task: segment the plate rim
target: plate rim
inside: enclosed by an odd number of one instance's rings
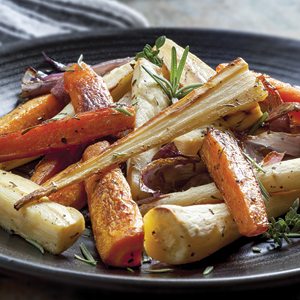
[[[300,281],[297,277],[300,273],[300,267],[295,269],[259,274],[247,275],[240,277],[236,277],[232,276],[224,278],[193,278],[135,277],[129,275],[107,274],[96,274],[77,271],[71,271],[47,265],[43,265],[39,263],[29,262],[16,258],[12,258],[8,255],[0,254],[0,268],[12,272],[36,276],[54,281],[73,284],[75,279],[76,285],[105,289],[104,284],[109,284],[108,289],[113,285],[114,289],[127,290],[134,288],[152,287],[156,287],[160,289],[171,288],[180,289],[189,287],[198,290],[208,289],[218,286],[229,289],[235,287],[235,285],[242,285],[238,288],[256,288],[263,285],[263,287],[270,286],[274,284],[283,285],[287,283],[295,283]],[[7,53],[19,51],[41,45],[51,45],[55,43],[99,37],[105,37],[129,33],[159,33],[163,34],[181,32],[194,32],[192,33],[200,32],[204,34],[217,34],[222,33],[229,35],[270,40],[284,42],[295,45],[300,48],[300,40],[264,34],[261,34],[236,30],[230,30],[187,28],[181,28],[149,27],[151,28],[131,29],[113,29],[99,30],[92,32],[87,32],[44,37],[28,41],[19,41],[0,47],[0,57]]]

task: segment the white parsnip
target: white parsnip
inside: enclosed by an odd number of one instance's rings
[[[175,205],[164,205],[153,208],[144,217],[145,242],[144,244],[147,254],[153,258],[165,263],[177,265],[189,263],[201,260],[234,241],[240,237],[237,227],[225,203],[218,204],[208,204],[183,207]],[[283,195],[273,196],[266,204],[268,213],[268,217],[276,217],[286,212],[300,194],[300,191],[292,191]]]
[[[257,175],[264,186],[269,193],[284,193],[296,190],[300,190],[300,158],[280,162],[263,168],[266,173],[258,172]],[[186,191],[172,193],[161,196],[161,198],[154,201],[142,204],[140,208],[142,215],[146,214],[151,208],[162,205],[173,205],[188,206],[200,204],[211,204],[223,202],[221,194],[214,183],[211,183],[191,188]]]
[[[0,226],[9,232],[12,232],[37,243],[46,250],[54,254],[59,254],[71,246],[81,234],[85,228],[84,219],[80,212],[73,208],[64,206],[53,202],[47,201],[29,206],[17,211],[14,208],[15,202],[21,197],[39,188],[40,186],[29,180],[14,174],[0,170]]]
[[[141,58],[136,64],[134,69],[132,81],[132,93],[131,104],[136,104],[136,119],[135,128],[139,127],[158,114],[158,113],[169,105],[170,101],[168,97],[153,79],[143,68],[143,67],[150,71],[153,74],[162,76],[160,68],[145,59]],[[154,155],[159,149],[156,147],[135,156],[127,161],[127,179],[131,188],[133,199],[138,200],[146,197],[147,193],[141,191],[140,187],[141,171],[151,160]]]

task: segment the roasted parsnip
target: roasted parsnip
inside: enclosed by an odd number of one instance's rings
[[[171,205],[188,206],[200,204],[211,204],[220,203],[224,201],[214,182],[200,186],[191,188],[186,191],[167,194],[161,196],[156,199],[154,198],[150,198],[138,201],[142,215],[146,214],[151,208],[162,205]],[[291,191],[300,190],[300,158],[287,160],[263,167],[265,173],[259,172],[256,175],[271,196],[281,193],[285,194]]]
[[[243,59],[239,58],[233,62],[206,83],[201,87],[193,91],[185,97],[169,107],[130,134],[116,142],[106,151],[101,155],[86,161],[62,172],[52,179],[56,182],[55,187],[51,184],[25,197],[18,202],[15,207],[18,209],[27,202],[38,199],[42,196],[48,195],[57,190],[68,185],[81,181],[94,173],[125,161],[130,158],[144,151],[165,143],[169,142],[176,137],[206,124],[210,124],[219,118],[230,113],[244,109],[265,98],[267,93],[260,84],[256,82],[256,77],[248,70],[248,65]]]
[[[144,216],[145,243],[144,243],[147,254],[153,258],[162,262],[176,265],[189,263],[201,260],[234,241],[241,236],[231,214],[225,203],[219,204],[206,204],[183,207],[175,205],[164,205],[153,208]],[[280,195],[271,197],[266,203],[268,213],[268,217],[276,217],[283,214],[288,210],[295,200],[300,194],[299,190]]]
[[[8,231],[19,235],[26,239],[36,242],[46,250],[54,254],[59,254],[71,246],[81,234],[85,228],[84,219],[81,213],[75,209],[63,206],[53,202],[49,202],[46,198],[43,203],[38,203],[29,207],[25,207],[19,211],[15,211],[14,206],[15,202],[21,197],[35,190],[39,189],[40,186],[25,178],[0,170],[0,225]]]
[[[144,58],[138,60],[134,68],[132,83],[132,103],[130,104],[136,103],[136,117],[135,128],[139,127],[158,114],[162,110],[168,106],[170,102],[167,96],[153,79],[149,75],[144,68],[145,68],[155,75],[161,75],[160,67],[159,68]],[[154,148],[133,157],[127,161],[127,179],[131,188],[133,199],[138,200],[146,197],[147,193],[143,192],[140,187],[141,171],[151,160],[154,154],[157,152],[158,148]]]

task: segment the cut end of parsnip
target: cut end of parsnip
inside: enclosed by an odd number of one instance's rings
[[[23,208],[18,211],[14,208],[14,204],[23,196],[39,188],[39,186],[31,181],[14,174],[0,170],[0,226],[9,232],[13,232],[25,238],[36,242],[46,250],[54,254],[59,254],[66,250],[76,241],[83,231],[85,227],[84,219],[81,213],[75,209],[70,207],[66,207],[56,203],[48,201],[31,205]]]
[[[147,254],[153,258],[162,262],[175,265],[190,263],[201,260],[228,244],[232,242],[240,236],[236,225],[225,204],[208,204],[206,205],[199,205],[184,207],[173,205],[163,205],[152,209],[145,215],[144,220],[145,240],[144,244]]]

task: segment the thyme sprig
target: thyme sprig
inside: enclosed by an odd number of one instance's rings
[[[159,51],[160,48],[164,45],[166,38],[165,36],[161,36],[157,38],[155,42],[155,47],[152,47],[148,44],[145,45],[142,51],[138,52],[135,57],[135,61],[136,60],[139,58],[145,58],[154,64],[160,67],[161,67],[163,63],[162,59],[158,57]]]
[[[265,238],[273,240],[276,248],[281,248],[284,239],[288,244],[291,244],[291,238],[300,238],[300,214],[296,213],[299,207],[299,197],[292,205],[289,210],[283,218],[278,218],[276,221],[275,218],[271,218],[271,220],[268,231],[263,235]]]
[[[197,83],[182,87],[180,87],[180,81],[186,62],[189,50],[189,46],[187,46],[184,51],[181,58],[177,64],[177,52],[175,47],[172,47],[170,77],[170,81],[163,77],[158,75],[154,74],[145,67],[143,65],[143,68],[157,83],[173,103],[177,102],[177,101],[185,96],[189,93],[196,88],[201,86],[203,84]]]

